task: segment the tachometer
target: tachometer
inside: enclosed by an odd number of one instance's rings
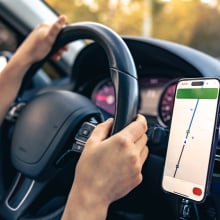
[[[177,81],[175,80],[166,87],[163,92],[160,99],[159,104],[159,111],[158,109],[160,119],[163,123],[164,125],[169,126],[171,121],[173,108],[175,92],[177,83]]]
[[[110,82],[110,78],[109,80],[105,80],[99,83],[94,90],[92,95],[92,99],[95,104],[109,113],[113,115],[114,115],[115,111],[115,95],[114,88],[111,81]]]

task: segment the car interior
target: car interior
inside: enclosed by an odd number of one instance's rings
[[[162,188],[162,178],[172,116],[176,87],[179,80],[183,78],[220,78],[220,63],[218,59],[196,49],[170,41],[146,37],[121,36],[104,25],[93,22],[79,22],[66,26],[58,37],[51,51],[46,58],[32,65],[27,72],[18,95],[8,112],[0,131],[0,219],[13,220],[39,220],[52,220],[61,218],[67,197],[74,178],[74,170],[87,138],[81,132],[84,127],[90,131],[99,123],[114,116],[114,125],[112,129],[112,135],[120,130],[134,119],[137,113],[141,113],[146,117],[148,124],[148,145],[150,154],[143,167],[143,182],[123,198],[111,204],[108,211],[107,220],[189,219],[196,220],[220,220],[220,143],[218,138],[210,187],[205,201],[201,203],[191,202],[187,203],[183,197],[165,192]],[[14,11],[10,9],[4,1],[0,1],[0,8],[11,14],[5,15],[0,11],[0,21],[14,32],[18,40],[18,45],[23,41],[29,29],[19,20],[20,28],[8,18]],[[51,55],[65,44],[71,44],[70,51],[58,62],[51,60]],[[0,65],[4,65],[13,55],[15,48],[3,48],[0,54],[1,60]],[[71,53],[74,48],[76,42],[81,44],[77,52]]]

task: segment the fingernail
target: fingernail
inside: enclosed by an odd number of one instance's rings
[[[113,120],[113,118],[109,118],[105,121],[108,122],[112,122]]]
[[[59,24],[64,25],[66,24],[66,20],[65,16],[60,16],[58,20]]]

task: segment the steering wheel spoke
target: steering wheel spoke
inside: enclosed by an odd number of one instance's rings
[[[20,173],[18,173],[12,185],[6,194],[6,196],[2,201],[0,205],[0,215],[6,219],[12,219],[10,220],[18,219],[22,216],[23,216],[26,211],[39,195],[39,194],[44,188],[47,182],[46,181],[42,181],[40,182],[26,177]]]

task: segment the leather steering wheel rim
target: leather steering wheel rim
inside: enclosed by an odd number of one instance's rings
[[[128,124],[135,119],[138,107],[138,86],[136,68],[132,57],[128,48],[125,43],[119,35],[109,28],[100,24],[92,22],[80,22],[64,27],[58,36],[50,53],[42,60],[32,65],[31,67],[27,72],[23,82],[22,87],[19,93],[21,94],[23,90],[28,84],[36,71],[38,69],[48,60],[51,55],[61,47],[70,42],[81,39],[91,39],[99,43],[104,50],[107,56],[109,65],[109,69],[112,81],[115,91],[116,105],[113,128],[112,129],[111,134],[118,132]],[[14,214],[14,210],[9,210],[4,200],[0,207],[1,210],[0,217],[3,212],[7,213],[2,215],[7,219],[14,220],[20,219],[33,220],[38,218],[23,218],[24,209],[19,213]],[[49,215],[40,218],[42,220],[52,220],[56,219],[56,216],[60,214],[62,207]],[[6,193],[6,200],[8,196],[8,193]]]
[[[58,37],[51,51],[46,58],[34,64],[28,71],[24,79],[24,82],[21,91],[25,88],[30,81],[30,79],[39,67],[55,52],[60,48],[66,44],[73,41],[81,39],[90,39],[96,41],[104,50],[106,54],[108,59],[109,67],[111,78],[115,91],[116,105],[113,129],[112,130],[112,134],[113,134],[119,131],[128,124],[136,117],[138,106],[138,93],[139,93],[136,68],[131,54],[127,46],[121,37],[111,29],[101,24],[93,22],[79,22],[65,27],[58,36]]]

